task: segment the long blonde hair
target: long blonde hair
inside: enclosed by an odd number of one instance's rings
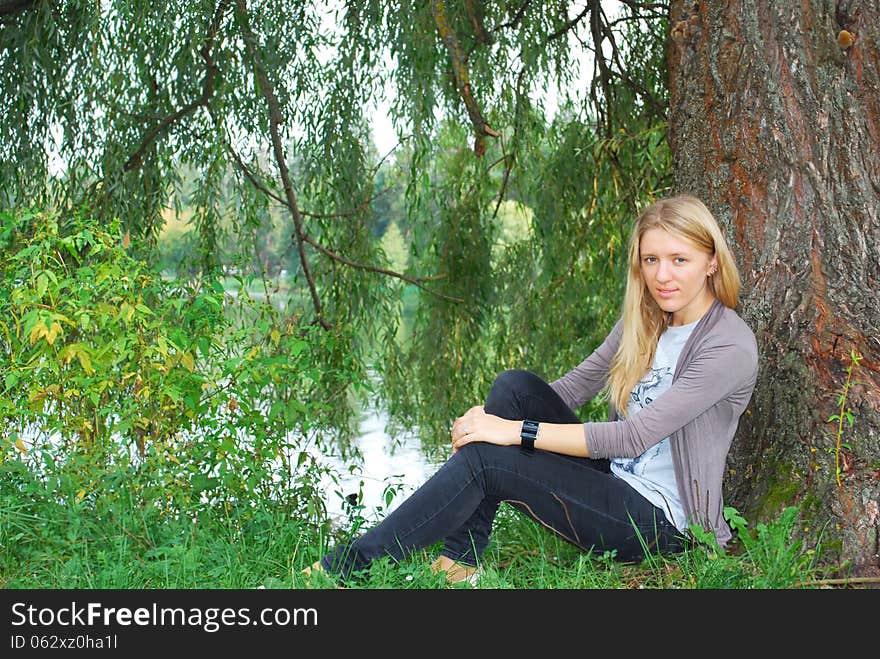
[[[622,310],[622,334],[618,349],[612,360],[606,387],[606,394],[621,416],[627,415],[628,400],[634,387],[652,365],[658,340],[669,324],[672,316],[659,307],[648,290],[641,271],[640,240],[647,230],[657,227],[664,229],[678,238],[688,240],[702,251],[716,256],[717,266],[708,283],[711,291],[726,306],[733,309],[737,305],[741,286],[739,271],[719,225],[708,208],[698,199],[689,195],[680,195],[656,201],[642,212],[634,224],[630,238],[628,275]]]

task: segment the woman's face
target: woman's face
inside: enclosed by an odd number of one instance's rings
[[[652,227],[643,234],[640,241],[640,266],[644,281],[653,298],[661,309],[672,314],[671,326],[680,326],[697,320],[709,309],[715,298],[714,294],[708,284],[708,275],[717,269],[717,261],[714,255],[704,252],[691,241],[678,237],[659,227]]]

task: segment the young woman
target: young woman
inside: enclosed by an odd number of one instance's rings
[[[645,552],[675,552],[684,549],[689,524],[698,524],[712,532],[723,547],[732,535],[722,513],[722,483],[726,457],[740,418],[750,399],[756,382],[758,355],[754,334],[735,311],[740,287],[739,273],[719,226],[706,206],[694,197],[683,195],[657,201],[641,214],[631,232],[628,275],[621,317],[603,343],[577,367],[549,384],[531,372],[511,369],[498,375],[483,406],[472,407],[451,426],[453,454],[437,472],[380,523],[357,539],[341,544],[304,572],[324,571],[343,582],[379,556],[399,558],[443,540],[443,550],[432,566],[453,581],[472,579],[486,547],[499,504],[507,502],[582,549],[615,550],[618,560],[633,561],[645,558]],[[610,421],[583,423],[572,411],[603,391],[611,405]]]

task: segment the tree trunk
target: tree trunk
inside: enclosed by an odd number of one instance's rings
[[[756,333],[760,352],[758,384],[731,451],[724,498],[753,522],[773,519],[785,505],[801,505],[798,533],[813,544],[821,536],[821,557],[850,567],[852,575],[880,575],[878,544],[880,517],[880,259],[880,5],[877,0],[778,2],[770,0],[672,1],[670,15],[670,141],[674,155],[676,192],[691,192],[705,201],[725,228],[741,267],[744,285],[739,312]],[[843,427],[828,418],[841,412],[841,395],[846,391]],[[861,357],[846,388],[853,354]]]

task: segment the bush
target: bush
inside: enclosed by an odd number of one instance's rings
[[[6,358],[0,378],[0,502],[7,530],[22,519],[70,519],[58,510],[88,510],[111,519],[118,506],[167,520],[195,520],[199,517],[220,515],[246,521],[250,511],[272,506],[317,529],[326,517],[321,495],[316,486],[321,475],[301,441],[318,427],[323,410],[314,390],[326,384],[327,374],[317,371],[321,351],[332,350],[334,337],[317,328],[279,320],[249,299],[233,303],[218,281],[166,281],[146,263],[130,257],[118,223],[103,227],[82,212],[20,212],[0,214],[0,346]],[[42,529],[24,524],[16,543],[65,541],[64,525]],[[341,370],[332,376],[343,385],[355,376]]]

